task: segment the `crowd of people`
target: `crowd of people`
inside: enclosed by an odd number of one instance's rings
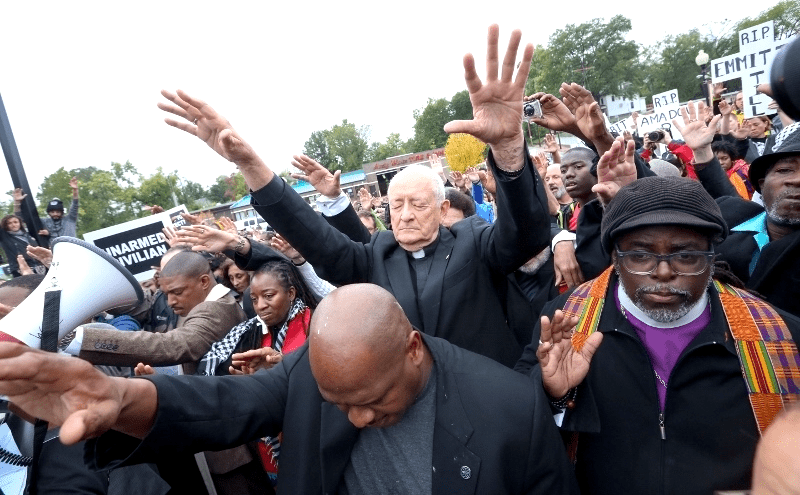
[[[800,126],[779,109],[776,118],[743,119],[740,100],[727,101],[719,85],[708,102],[688,102],[670,129],[613,136],[592,93],[577,84],[563,84],[558,94],[523,95],[534,47],[527,45],[516,65],[521,33],[514,30],[502,61],[498,54],[499,27],[489,27],[486,77],[479,78],[471,54],[463,60],[474,120],[448,122],[446,132],[471,134],[489,146],[486,161],[462,172],[448,171],[436,156],[429,165],[411,165],[393,176],[385,196],[375,198],[364,188],[351,198],[341,190],[337,176],[306,155],[296,155],[291,163],[319,193],[315,209],[305,202],[210,105],[186,93],[162,91],[167,124],[196,137],[237,166],[250,187],[253,206],[275,232],[240,233],[229,219],[215,221],[184,215],[187,227],[165,231],[170,247],[146,284],[144,302],[122,314],[105,314],[67,334],[54,354],[11,343],[0,343],[0,392],[8,397],[18,417],[36,417],[58,426],[59,442],[45,442],[29,481],[35,493],[456,493],[708,494],[728,490],[751,490],[755,494],[800,493],[800,359],[800,292]],[[0,287],[0,308],[5,316],[39,284],[52,256],[27,234],[18,216],[2,219],[2,246],[19,261],[18,277]],[[538,100],[543,114],[531,120],[549,131],[574,134],[584,145],[564,150],[549,133],[538,150],[529,150],[523,134],[523,101]],[[75,180],[69,218],[59,200],[49,203],[46,236],[74,235],[79,192]]]

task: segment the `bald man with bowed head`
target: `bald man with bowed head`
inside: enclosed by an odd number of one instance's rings
[[[282,431],[280,487],[284,493],[402,493],[529,494],[576,493],[574,477],[541,387],[495,362],[414,330],[393,295],[373,284],[356,284],[337,289],[322,301],[312,318],[308,343],[270,370],[247,376],[208,377],[190,376],[151,376],[147,380],[107,378],[85,362],[14,345],[0,343],[0,391],[23,411],[62,426],[62,440],[67,443],[103,435],[87,443],[87,457],[94,467],[103,469],[203,450],[220,449]]]

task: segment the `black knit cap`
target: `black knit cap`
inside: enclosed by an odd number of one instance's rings
[[[670,176],[666,177],[652,176],[639,179],[620,189],[616,196],[606,207],[601,226],[601,242],[604,249],[610,253],[614,247],[614,240],[624,233],[639,228],[660,225],[678,226],[701,230],[709,233],[718,242],[728,236],[728,227],[717,204],[700,183],[688,178]]]
[[[58,198],[53,198],[48,204],[46,208],[47,213],[48,212],[53,211],[62,211],[63,213],[64,209],[63,202]]]

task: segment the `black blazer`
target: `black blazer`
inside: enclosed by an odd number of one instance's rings
[[[494,359],[509,367],[514,365],[523,349],[508,323],[507,309],[501,295],[506,289],[508,275],[549,244],[550,222],[543,184],[530,160],[526,158],[525,170],[516,179],[510,179],[496,170],[498,218],[494,224],[488,224],[476,216],[454,224],[451,230],[441,227],[429,275],[422,294],[415,294],[408,253],[401,248],[390,231],[376,232],[367,243],[353,241],[320,217],[278,176],[263,188],[252,193],[253,204],[257,211],[311,263],[320,277],[336,285],[370,282],[389,290],[399,302],[412,324],[427,334],[443,338],[459,346]],[[261,264],[261,247],[255,245],[242,264],[250,271]]]
[[[143,442],[113,431],[87,443],[86,458],[93,468],[104,469],[160,457],[173,457],[180,453],[222,448],[283,431],[280,463],[280,484],[282,492],[294,494],[337,493],[359,432],[336,406],[323,400],[311,373],[306,345],[272,369],[249,376],[206,377],[196,376],[150,376],[158,389],[158,410],[154,427]],[[432,494],[547,494],[576,493],[576,483],[542,388],[534,385],[529,378],[439,339],[425,336],[424,340],[436,363],[437,383],[432,465]]]

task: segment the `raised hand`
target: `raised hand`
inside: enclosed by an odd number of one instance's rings
[[[558,398],[564,397],[570,389],[579,385],[585,378],[588,373],[591,360],[602,340],[603,336],[602,332],[594,332],[585,342],[581,350],[576,350],[571,341],[572,332],[578,321],[578,317],[566,318],[561,310],[556,310],[552,321],[546,316],[541,316],[541,326],[540,343],[536,353],[541,367],[543,385],[546,391],[551,397]]]
[[[720,115],[713,117],[708,125],[704,120],[703,116],[705,112],[706,104],[701,101],[696,105],[690,101],[686,106],[681,108],[682,123],[677,119],[673,119],[673,124],[681,134],[685,142],[692,150],[694,154],[694,158],[697,163],[708,163],[715,157],[710,146],[717,131],[717,123],[721,117]]]
[[[592,187],[592,191],[596,193],[602,204],[606,205],[615,197],[619,189],[637,180],[637,175],[634,158],[635,146],[634,141],[628,141],[626,146],[624,139],[619,137],[614,142],[609,150],[603,154],[598,163],[597,170],[598,182]]]
[[[367,189],[365,187],[361,187],[358,191],[359,201],[364,209],[369,209],[372,205],[374,199]]]
[[[432,170],[443,179],[444,182],[447,182],[444,172],[443,166],[441,160],[441,159],[438,155],[434,153],[429,158],[430,165]]]
[[[451,171],[451,176],[454,182],[452,183],[459,189],[464,189],[465,185],[465,179],[464,175],[460,172],[456,171]]]
[[[597,147],[599,155],[608,150],[611,144],[612,138],[606,127],[605,120],[599,105],[589,91],[576,83],[569,84],[563,83],[559,91],[563,98],[566,106],[574,113],[577,125],[584,137],[591,141]]]
[[[732,114],[733,109],[732,105],[727,102],[727,100],[723,99],[719,101],[719,108],[721,115],[726,116],[728,116]]]
[[[308,182],[321,194],[330,198],[336,198],[341,194],[340,179],[341,171],[337,170],[333,174],[327,169],[311,158],[305,155],[294,155],[291,163],[295,167],[301,170],[302,174],[290,174],[293,178]]]
[[[72,177],[70,181],[69,180],[69,185],[73,192],[78,190],[78,181],[77,177]]]
[[[489,27],[487,47],[487,72],[485,85],[476,73],[474,59],[471,54],[465,55],[463,61],[466,82],[473,110],[473,120],[452,121],[445,125],[444,130],[448,133],[467,133],[490,145],[497,165],[502,169],[512,171],[520,169],[524,163],[524,138],[522,130],[522,112],[524,88],[527,78],[533,53],[533,45],[529,44],[525,47],[521,63],[517,71],[516,79],[512,81],[517,52],[522,34],[519,30],[512,31],[499,79],[498,44],[499,28],[496,24]]]
[[[549,166],[549,162],[544,152],[542,151],[537,151],[533,156],[533,160],[540,177],[544,178],[546,174],[547,168]]]
[[[735,128],[729,132],[736,139],[741,140],[745,139],[749,137],[749,127],[745,121],[739,122],[734,116],[730,121],[733,122],[735,118]]]
[[[269,245],[274,249],[284,254],[287,258],[291,259],[294,264],[301,265],[305,260],[301,254],[288,243],[283,237],[277,234],[269,241]]]
[[[204,251],[212,253],[218,253],[235,247],[239,241],[239,236],[225,231],[203,226],[187,226],[176,232],[176,242],[184,243],[192,245],[192,251]]]
[[[543,151],[549,153],[555,153],[559,152],[558,144],[554,135],[549,133],[546,133],[544,139],[544,145],[542,148]]]
[[[637,123],[639,116],[638,112],[634,111],[635,112],[632,112],[630,118],[631,116],[632,122],[632,127],[635,129],[637,129],[638,124]]]
[[[27,195],[28,194],[25,194],[21,188],[17,188],[13,190],[12,196],[15,203],[21,203]]]
[[[202,223],[202,221],[199,216],[195,215],[192,215],[188,213],[183,213],[182,211],[181,215],[184,220],[190,225],[198,225]]]
[[[174,247],[181,242],[177,237],[177,231],[172,225],[162,228],[162,232],[164,235],[167,243],[170,248]]]
[[[553,131],[563,131],[577,136],[582,139],[584,138],[578,126],[574,115],[567,107],[564,102],[552,95],[543,93],[537,93],[526,98],[527,100],[534,99],[538,99],[541,105],[543,114],[541,118],[531,118],[530,120],[536,124]]]
[[[264,347],[252,350],[241,353],[236,353],[232,355],[232,362],[229,370],[231,374],[243,374],[247,375],[255,373],[258,369],[267,369],[271,368],[282,361],[283,355],[279,352],[270,347]]]
[[[717,98],[721,96],[723,92],[727,89],[722,82],[718,82],[713,85],[713,93],[715,98]]]
[[[166,117],[165,122],[170,125],[198,137],[223,157],[232,162],[239,164],[257,159],[255,152],[236,132],[228,121],[220,115],[210,106],[201,100],[192,97],[183,91],[179,90],[175,94],[163,89],[160,93],[174,104],[158,103],[160,109],[180,117],[185,120],[177,120]]]
[[[234,222],[228,217],[221,217],[218,222],[222,230],[234,235],[238,235],[238,231]]]
[[[478,169],[475,167],[470,167],[466,168],[465,173],[467,177],[471,182],[475,183],[479,181],[480,181],[480,177]]]

